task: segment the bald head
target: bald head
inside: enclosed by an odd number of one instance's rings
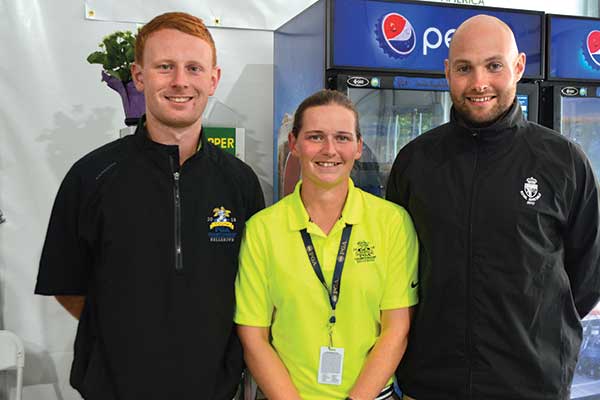
[[[453,34],[449,49],[449,59],[452,59],[453,53],[455,48],[471,47],[474,43],[483,41],[489,46],[498,46],[501,50],[506,52],[505,54],[508,58],[513,59],[518,55],[518,50],[514,35],[509,26],[498,18],[492,16],[480,14],[472,17],[464,21]]]
[[[455,111],[471,124],[481,126],[490,125],[500,118],[511,106],[515,99],[517,82],[521,79],[525,66],[525,55],[518,52],[513,32],[505,23],[494,17],[486,15],[477,15],[467,20],[456,29],[450,44],[448,58],[445,62],[445,70]]]

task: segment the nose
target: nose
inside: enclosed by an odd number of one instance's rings
[[[176,67],[175,67],[173,72],[171,84],[174,87],[180,87],[184,88],[188,86],[188,79],[185,68],[182,66],[178,66]]]
[[[335,143],[335,139],[332,135],[327,135],[324,140],[322,150],[324,154],[329,155],[334,155],[336,152]]]
[[[475,68],[472,75],[472,87],[474,91],[478,93],[482,93],[486,91],[489,87],[488,78],[487,74],[485,70],[481,68]]]

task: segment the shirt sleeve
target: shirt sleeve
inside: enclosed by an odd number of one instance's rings
[[[572,145],[574,157],[575,185],[574,195],[570,213],[568,226],[565,235],[565,259],[566,271],[570,281],[574,302],[580,317],[586,316],[595,306],[600,298],[600,206],[598,184],[589,161],[581,149],[577,145]]]
[[[418,262],[419,246],[416,233],[411,219],[408,213],[402,208],[395,206],[398,216],[394,222],[391,222],[386,225],[391,227],[391,231],[388,237],[388,243],[387,248],[390,249],[387,259],[389,264],[385,285],[380,308],[382,310],[410,307],[418,303]]]
[[[272,324],[273,304],[269,291],[266,253],[263,246],[264,240],[259,231],[254,217],[247,223],[242,240],[239,258],[239,269],[235,284],[236,306],[234,317],[234,322],[239,325],[262,327],[268,327]]]
[[[40,260],[35,293],[43,295],[83,295],[87,294],[88,283],[91,259],[89,248],[80,234],[81,230],[82,188],[81,180],[72,168],[61,184],[53,206]]]

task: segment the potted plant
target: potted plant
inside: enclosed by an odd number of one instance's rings
[[[109,87],[118,92],[121,97],[126,118],[124,123],[128,126],[135,125],[145,110],[145,102],[143,93],[137,91],[131,77],[131,65],[134,61],[136,35],[129,31],[117,31],[105,37],[99,45],[101,50],[92,52],[87,58],[87,61],[92,64],[101,64],[103,68],[102,73],[102,79]]]

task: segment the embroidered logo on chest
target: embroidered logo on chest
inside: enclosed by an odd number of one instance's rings
[[[539,191],[538,182],[534,177],[530,177],[526,179],[524,185],[523,190],[520,191],[521,196],[525,199],[528,205],[535,205],[536,201],[540,199],[542,195]]]
[[[207,217],[207,222],[209,225],[209,230],[208,234],[210,242],[233,242],[238,233],[235,230],[236,218],[231,215],[231,211],[222,206],[213,209],[212,216]]]
[[[366,262],[373,262],[376,258],[375,251],[375,246],[370,244],[366,241],[358,241],[353,249],[355,262],[359,263]]]

